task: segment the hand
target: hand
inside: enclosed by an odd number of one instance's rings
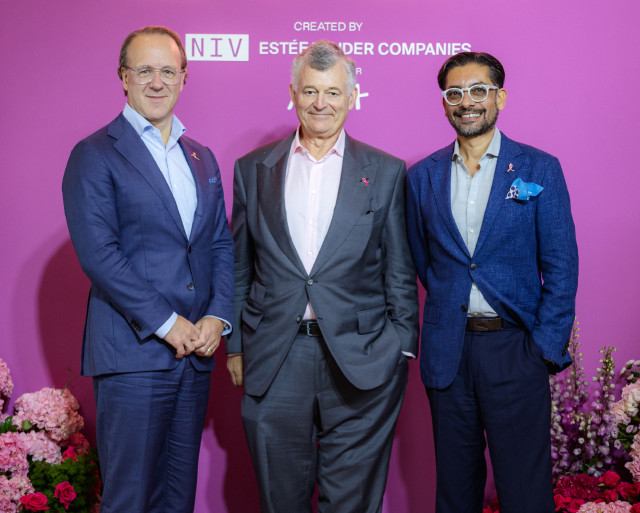
[[[227,361],[227,367],[232,379],[233,384],[238,387],[243,385],[243,354],[233,355],[228,356]]]
[[[222,321],[214,317],[204,317],[196,322],[195,326],[200,330],[200,335],[195,344],[195,354],[202,357],[211,357],[220,344],[221,336],[224,326]]]
[[[178,359],[190,354],[195,350],[195,343],[198,339],[200,335],[200,329],[182,316],[178,316],[176,321],[165,337],[164,340],[171,345],[175,349],[176,353],[175,355]]]

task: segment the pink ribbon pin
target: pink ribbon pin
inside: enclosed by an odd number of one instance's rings
[[[508,173],[513,171],[514,172],[516,171],[513,168],[513,164],[511,163],[510,162],[509,167],[506,172]]]
[[[194,152],[190,155],[197,160],[200,160],[196,154],[196,152]]]
[[[369,181],[367,178],[364,177],[361,180],[364,184],[366,188],[370,182]]]

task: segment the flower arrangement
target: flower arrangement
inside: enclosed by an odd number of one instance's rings
[[[78,412],[79,405],[77,400],[68,389],[44,388],[37,392],[24,394],[16,400],[13,416],[2,414],[5,400],[9,398],[13,389],[13,384],[8,367],[0,358],[0,512],[7,513],[26,511],[77,512],[98,512],[101,486],[95,449],[90,448],[88,441],[80,432],[85,424]]]
[[[551,434],[555,510],[561,513],[640,513],[640,359],[627,362],[617,378],[613,354],[617,349],[606,345],[600,350],[601,358],[590,388],[583,366],[583,355],[580,349],[578,322],[576,320],[569,344],[569,350],[575,363],[565,372],[550,378],[552,403]],[[616,403],[615,395],[617,379],[625,383],[620,399]],[[496,500],[484,508],[483,513],[499,513],[498,505]]]

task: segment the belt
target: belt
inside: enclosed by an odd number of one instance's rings
[[[318,322],[314,320],[309,320],[305,321],[302,321],[299,327],[298,334],[304,334],[311,337],[321,337],[322,335]]]
[[[466,331],[477,332],[490,332],[502,330],[506,324],[501,317],[467,317],[466,324]]]

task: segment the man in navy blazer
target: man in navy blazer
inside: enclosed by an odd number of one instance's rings
[[[226,347],[229,357],[228,366],[235,384],[245,386],[242,408],[244,426],[258,480],[262,513],[311,512],[311,498],[317,483],[319,513],[377,513],[381,511],[394,430],[405,391],[408,367],[405,354],[416,354],[418,338],[417,282],[406,235],[404,191],[405,162],[349,137],[342,127],[356,100],[355,65],[334,42],[317,41],[293,61],[290,94],[300,122],[298,130],[285,139],[263,146],[236,161],[232,223],[236,253],[235,264],[237,289],[234,301],[237,326]]]
[[[504,68],[489,54],[467,52],[450,57],[437,75],[446,116],[458,134],[455,142],[413,165],[408,172],[407,201],[409,239],[418,275],[427,292],[421,336],[421,372],[431,406],[437,463],[436,512],[441,513],[481,512],[486,475],[485,436],[488,443],[501,513],[550,513],[554,511],[550,451],[550,398],[548,371],[558,371],[572,363],[566,349],[573,325],[578,271],[578,255],[568,193],[558,159],[539,150],[511,140],[495,128],[498,112],[505,107]]]
[[[103,484],[102,513],[193,512],[199,450],[209,394],[210,372],[214,369],[213,352],[232,325],[233,245],[226,217],[220,173],[212,151],[183,135],[184,127],[172,112],[185,82],[187,60],[179,36],[168,28],[151,26],[133,32],[123,41],[118,72],[128,100],[124,110],[113,122],[77,144],[71,153],[63,180],[63,198],[70,235],[82,267],[91,281],[82,351],[82,374],[93,377],[97,411],[97,438]]]

